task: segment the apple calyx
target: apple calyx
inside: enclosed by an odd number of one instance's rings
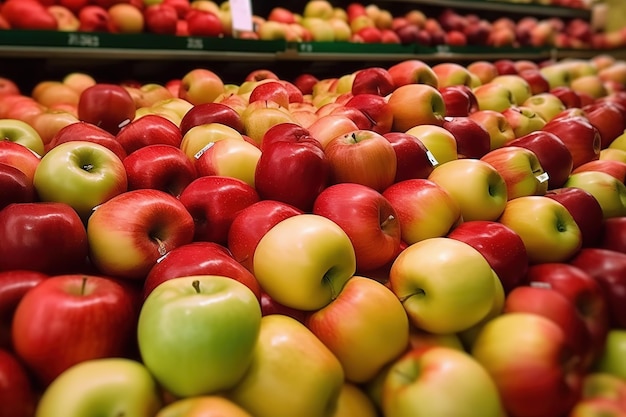
[[[194,280],[192,283],[192,285],[197,294],[201,294],[200,283],[200,281],[198,280]]]

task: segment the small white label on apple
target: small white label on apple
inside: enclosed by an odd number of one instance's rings
[[[550,283],[546,282],[541,282],[533,281],[528,284],[532,287],[537,288],[551,289],[552,287]]]
[[[198,159],[208,150],[212,147],[214,146],[215,142],[210,142],[202,148],[195,154],[194,153],[194,157],[196,160]]]
[[[432,151],[427,151],[426,154],[428,159],[433,167],[435,167],[440,164],[439,163],[436,158],[431,152]]]
[[[125,120],[119,123],[118,128],[120,129],[131,123],[131,120],[129,119],[125,119]]]
[[[545,172],[541,174],[536,176],[536,180],[537,179],[539,183],[544,183],[548,181],[549,179],[549,174],[546,172]]]
[[[232,26],[235,31],[253,31],[252,13],[251,0],[231,0],[229,1],[232,18]]]

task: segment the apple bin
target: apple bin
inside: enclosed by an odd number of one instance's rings
[[[76,70],[25,89],[17,78],[0,77],[0,308],[0,417],[79,417],[99,415],[135,417],[214,416],[245,417],[569,417],[626,416],[626,61],[608,52],[564,59],[422,60],[406,29],[395,31],[397,50],[412,50],[408,57],[322,75],[312,71],[286,76],[260,64],[236,81],[208,65],[185,69],[165,81],[119,81]],[[166,49],[194,39],[257,42],[265,48],[292,48],[381,47],[383,30],[405,24],[444,31],[443,45],[470,41],[468,18],[448,8],[434,20],[414,10],[397,16],[381,6],[353,3],[339,8],[324,0],[307,0],[301,15],[276,5],[246,39],[235,39],[220,19],[230,10],[205,0],[165,0],[161,2],[65,1],[50,2],[7,0],[0,8],[0,18],[12,29],[61,31],[102,34],[101,41],[132,34],[165,35]],[[528,24],[524,47],[566,41],[539,21],[518,20],[517,35]],[[573,49],[606,45],[608,33],[597,40],[572,23],[562,29]],[[484,38],[487,47],[507,46],[502,22],[487,26],[495,35]],[[185,11],[185,33],[170,24],[181,19],[176,11]],[[94,6],[108,11],[108,26],[97,27],[104,15]],[[484,18],[473,22],[476,30],[488,24]]]

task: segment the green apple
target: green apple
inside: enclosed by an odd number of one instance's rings
[[[93,208],[122,193],[127,190],[127,180],[126,171],[122,162],[117,155],[104,146],[90,142],[82,141],[71,141],[56,146],[47,152],[40,161],[35,172],[33,182],[40,199],[44,201],[63,202],[73,207],[83,219],[90,215]]]
[[[532,95],[526,101],[518,104],[533,111],[546,122],[548,122],[565,110],[565,106],[559,97],[549,92],[545,92]]]
[[[222,123],[214,122],[195,126],[190,129],[183,135],[180,146],[181,150],[186,154],[191,161],[195,161],[206,150],[209,145],[221,140],[228,139],[244,141],[243,136],[235,129]]]
[[[320,215],[304,213],[283,220],[274,226],[260,239],[254,252],[253,271],[263,290],[274,300],[283,305],[300,310],[314,311],[325,306],[338,296],[344,285],[356,273],[356,260],[354,248],[347,234],[333,221]]]
[[[332,416],[337,407],[339,397],[344,381],[344,373],[340,362],[333,354],[312,332],[296,319],[281,314],[275,314],[262,317],[260,333],[253,354],[253,359],[248,371],[235,387],[228,392],[228,397],[256,417],[327,417]]]
[[[483,366],[467,353],[456,349],[445,347],[432,347],[424,349],[413,349],[393,363],[383,383],[382,406],[385,417],[424,417],[443,416],[466,417],[501,417],[504,413],[497,386]]]
[[[252,361],[261,323],[261,312],[260,305],[254,293],[243,284],[231,278],[213,275],[186,276],[166,281],[157,286],[145,300],[140,313],[137,327],[138,345],[143,362],[161,385],[169,392],[178,397],[184,397],[213,394],[231,388],[240,381]]]
[[[507,88],[511,93],[513,97],[513,101],[518,104],[522,103],[532,95],[531,89],[529,83],[522,77],[516,74],[502,74],[497,76],[490,81],[492,83],[499,84]]]
[[[604,348],[602,351],[595,367],[595,371],[604,372],[626,380],[626,361],[624,361],[624,355],[626,355],[626,329],[612,328],[608,333],[606,339]]]
[[[353,417],[357,416],[362,417],[378,417],[378,411],[376,406],[373,401],[368,395],[363,388],[356,384],[348,382],[343,384],[339,397],[337,408],[332,417]]]
[[[497,288],[490,265],[480,253],[468,244],[445,237],[437,237],[423,240],[409,246],[401,252],[391,266],[389,277],[390,288],[402,302],[412,324],[421,329],[433,333],[441,334],[461,332],[479,323],[491,310],[497,295]]]
[[[499,222],[512,229],[521,237],[527,252],[529,263],[564,262],[571,258],[582,246],[582,237],[580,229],[571,214],[563,205],[552,199],[544,196],[524,196],[508,201],[500,218]]]
[[[431,172],[428,179],[442,187],[456,200],[460,207],[463,221],[482,220],[495,221],[501,215],[508,200],[507,185],[501,174],[489,163],[476,159],[458,159],[438,166]]]
[[[626,185],[616,178],[605,172],[593,171],[572,173],[564,184],[564,187],[576,187],[581,188],[590,193],[597,199],[601,206],[604,218],[626,216]]]
[[[8,140],[14,142],[19,143],[30,149],[38,155],[44,155],[44,144],[42,139],[37,130],[27,123],[21,120],[15,119],[0,119],[0,139]]]
[[[35,417],[53,417],[116,416],[151,417],[155,415],[162,405],[159,388],[156,382],[146,367],[139,362],[133,360],[121,358],[107,358],[83,361],[69,368],[57,377],[50,385],[46,387],[37,406]]]
[[[401,303],[390,289],[378,281],[360,276],[353,276],[345,285],[338,297],[325,307],[309,315],[305,324],[335,355],[341,363],[347,380],[356,383],[368,382],[388,363],[395,359],[407,349],[409,341],[409,321]]]
[[[480,85],[473,90],[474,95],[477,101],[479,110],[490,110],[500,112],[521,103],[517,103],[511,90],[506,85],[495,83],[493,81],[488,83]]]

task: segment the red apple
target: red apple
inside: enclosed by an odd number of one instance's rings
[[[545,196],[555,200],[564,205],[572,216],[581,231],[582,243],[582,247],[594,247],[599,243],[601,236],[603,225],[603,214],[602,209],[597,199],[591,194],[581,188],[575,187],[565,187],[548,190]]]
[[[6,140],[0,140],[0,162],[16,168],[23,172],[32,183],[35,171],[39,163],[41,156],[37,154],[27,147],[17,142]]]
[[[174,35],[177,31],[178,22],[179,22],[177,9],[168,4],[149,4],[143,11],[146,30],[147,32],[157,34]]]
[[[180,201],[193,216],[195,225],[194,236],[194,241],[208,241],[226,245],[231,223],[239,211],[258,201],[260,196],[253,187],[241,180],[235,178],[220,176],[204,176],[194,180],[185,188],[180,196]]]
[[[312,94],[314,86],[319,82],[319,78],[312,74],[308,73],[302,73],[296,77],[293,81],[293,83],[303,94],[307,95]]]
[[[197,275],[217,275],[229,277],[238,281],[245,285],[261,300],[261,287],[252,273],[241,264],[235,260],[227,248],[214,242],[193,242],[178,247],[168,253],[156,264],[152,268],[147,276],[143,286],[143,298],[145,299],[155,287],[164,281],[178,277]]]
[[[224,34],[225,29],[222,22],[217,14],[213,12],[196,8],[191,8],[185,15],[184,19],[187,21],[187,29],[190,36],[217,37]]]
[[[475,95],[471,87],[464,85],[451,85],[440,88],[439,90],[442,96],[445,106],[446,111],[445,115],[448,117],[467,116],[477,110],[478,110],[478,103]]]
[[[437,162],[434,157],[422,142],[416,137],[410,134],[401,132],[390,132],[383,135],[392,145],[396,155],[397,165],[394,183],[413,178],[427,178],[436,166]]]
[[[181,129],[172,121],[162,116],[155,114],[148,114],[134,120],[130,123],[124,126],[116,135],[116,139],[122,146],[128,155],[129,154],[140,148],[148,145],[163,144],[163,145],[180,146],[182,139]]]
[[[108,11],[104,8],[95,4],[88,4],[79,10],[77,16],[80,24],[78,29],[83,32],[108,32],[111,24],[111,20]]]
[[[387,69],[380,67],[369,67],[356,71],[352,84],[352,88],[351,91],[353,95],[364,94],[373,94],[381,96],[386,96],[394,90],[395,86],[393,78]]]
[[[57,22],[53,15],[47,11],[47,7],[37,0],[10,0],[2,3],[2,15],[12,29],[43,30],[57,30]]]
[[[16,269],[29,269],[50,274],[72,272],[82,268],[87,258],[87,238],[85,228],[78,214],[69,205],[62,203],[42,202],[20,203],[9,205],[0,211],[0,229],[3,237],[0,241],[0,271],[4,271]]]
[[[385,97],[376,94],[366,93],[362,93],[358,94],[355,94],[346,102],[345,106],[351,108],[358,108],[366,117],[370,122],[372,126],[368,129],[377,133],[384,134],[391,131],[393,123],[393,113],[386,100]]]
[[[472,158],[479,159],[490,151],[491,145],[491,137],[488,131],[480,124],[476,121],[466,116],[459,116],[455,117],[445,117],[442,127],[453,134],[457,144],[457,154],[459,158]]]
[[[32,179],[28,178],[26,174],[17,168],[5,163],[0,162],[0,189],[2,189],[2,193],[0,196],[0,211],[5,207],[13,203],[25,203],[34,202],[36,198],[36,194]]]
[[[572,174],[580,172],[589,171],[595,171],[604,172],[614,177],[618,180],[623,183],[626,181],[626,162],[615,160],[600,160],[596,160],[590,161],[581,165],[571,172]]]
[[[599,131],[585,117],[575,116],[570,117],[556,118],[546,123],[542,130],[555,134],[566,146],[569,150],[572,156],[572,169],[576,168],[584,163],[598,159],[601,148],[601,137]]]
[[[336,223],[346,232],[354,247],[356,258],[357,271],[364,272],[376,269],[392,261],[399,251],[401,238],[400,224],[395,210],[387,199],[379,192],[364,185],[353,183],[340,183],[328,187],[319,194],[314,203],[312,212],[328,218]]]
[[[626,126],[626,121],[619,106],[609,101],[599,101],[591,104],[585,105],[582,108],[586,117],[589,121],[599,132],[601,141],[600,145],[601,149],[608,147],[611,142],[617,137],[624,133]]]
[[[471,246],[482,254],[495,272],[501,282],[506,293],[508,293],[522,282],[529,267],[529,261],[524,244],[520,236],[510,228],[501,223],[494,221],[475,220],[463,222],[450,231],[447,236],[461,241]]]
[[[82,121],[70,124],[60,129],[46,146],[46,152],[55,147],[66,142],[77,141],[83,141],[95,143],[103,146],[110,150],[122,161],[127,155],[126,150],[116,139],[115,135],[89,122]]]
[[[611,218],[605,219],[603,227],[599,246],[605,249],[621,252],[626,254],[626,217],[615,217]]]
[[[129,154],[123,161],[128,180],[128,190],[143,189],[147,188],[160,190],[168,193],[178,198],[186,187],[198,177],[193,163],[179,147],[165,144],[155,144],[142,147]]]
[[[117,134],[122,127],[134,119],[136,112],[136,107],[133,99],[129,92],[121,86],[116,84],[102,83],[98,83],[87,88],[81,93],[77,109],[78,118],[83,121],[91,123],[109,132],[114,135]]]
[[[233,258],[243,265],[248,271],[253,271],[253,255],[258,242],[267,231],[279,222],[294,215],[303,213],[303,211],[286,203],[274,200],[261,200],[241,210],[238,213],[234,218],[228,233],[227,246],[232,254]]]
[[[568,86],[564,85],[561,85],[550,88],[548,92],[554,95],[559,98],[566,108],[581,108],[582,106],[581,96]]]
[[[0,348],[0,402],[3,406],[0,410],[0,417],[30,417],[34,415],[36,407],[36,397],[34,384],[31,382],[30,375],[18,357],[13,353],[5,349]]]
[[[12,331],[15,352],[24,362],[42,384],[46,386],[65,370],[78,363],[92,359],[110,357],[127,357],[134,352],[134,336],[139,309],[139,299],[136,292],[130,286],[105,277],[81,274],[51,276],[26,293],[15,310]]]

